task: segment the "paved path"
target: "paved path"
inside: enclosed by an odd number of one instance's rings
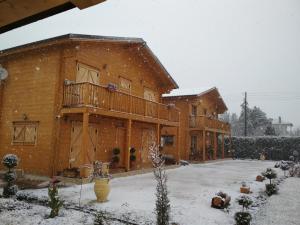
[[[257,214],[253,221],[253,225],[300,225],[300,178],[287,178],[280,186],[279,194],[271,196],[268,200],[265,207],[264,205]]]

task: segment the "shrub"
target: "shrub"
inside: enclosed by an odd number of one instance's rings
[[[277,178],[277,174],[276,171],[272,170],[274,169],[268,168],[267,167],[266,171],[262,172],[262,175],[270,180],[270,184],[272,183],[272,179],[273,179]]]
[[[236,222],[236,225],[249,225],[252,219],[252,217],[250,213],[248,212],[237,212],[234,217]]]
[[[130,154],[135,154],[136,150],[136,149],[132,147],[131,149],[130,147]]]
[[[130,161],[136,161],[136,156],[134,155],[130,155]]]
[[[116,155],[112,157],[112,162],[115,163],[119,163],[120,159],[118,155]]]
[[[156,215],[156,225],[169,225],[170,213],[170,202],[168,197],[167,182],[167,176],[164,169],[164,160],[161,156],[159,151],[159,147],[154,143],[150,146],[149,151],[149,158],[151,159],[153,167],[154,167],[154,175],[156,182],[157,180],[156,193],[156,209],[155,207]]]
[[[3,196],[7,198],[11,196],[17,195],[16,194],[19,188],[13,183],[16,181],[17,177],[15,171],[13,171],[13,168],[17,166],[19,161],[17,156],[12,154],[8,154],[4,156],[2,161],[3,165],[7,167],[8,169],[8,170],[4,175],[4,179],[6,182],[6,184],[3,189]]]
[[[270,196],[277,193],[278,192],[278,188],[276,184],[266,184],[266,192],[268,196]]]
[[[113,151],[114,156],[115,155],[119,155],[120,153],[120,149],[118,148],[114,148]]]
[[[291,177],[300,177],[300,164],[296,164],[290,168],[289,173]]]
[[[290,169],[290,167],[288,163],[284,162],[282,162],[280,167],[284,172],[284,176],[286,176],[286,171]]]
[[[49,216],[50,218],[54,218],[54,217],[58,216],[59,211],[60,209],[63,205],[63,201],[60,200],[58,194],[58,189],[56,185],[56,180],[52,180],[50,183],[48,190],[49,204],[50,209],[51,207],[51,212]]]
[[[3,165],[9,169],[11,169],[17,166],[19,161],[18,157],[16,155],[12,154],[8,154],[4,156],[2,161]]]
[[[252,219],[252,217],[250,213],[245,211],[245,209],[247,209],[252,205],[253,201],[247,196],[242,196],[237,199],[238,204],[242,206],[242,212],[239,212],[235,213],[234,217],[236,222],[236,225],[249,225]]]

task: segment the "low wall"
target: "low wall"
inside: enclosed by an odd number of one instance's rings
[[[243,158],[258,159],[263,151],[266,153],[266,159],[275,160],[288,160],[291,155],[293,155],[294,151],[298,152],[298,160],[300,155],[300,137],[268,137],[265,136],[261,137],[232,137],[232,143],[231,148],[233,151],[236,158]],[[224,146],[227,147],[229,146]]]

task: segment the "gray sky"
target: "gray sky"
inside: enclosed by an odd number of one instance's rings
[[[281,115],[283,120],[292,122],[300,127],[300,0],[152,0],[108,0],[106,2],[82,11],[75,9],[0,35],[0,50],[10,47],[46,38],[69,33],[93,34],[100,35],[142,37],[158,57],[181,88],[191,88],[217,86],[228,106],[230,112],[239,112],[244,90],[249,92],[249,102],[250,106],[258,105],[271,117],[276,118]]]

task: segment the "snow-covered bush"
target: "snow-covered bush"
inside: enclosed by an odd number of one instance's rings
[[[262,175],[267,178],[269,179],[270,183],[268,184],[266,184],[266,192],[268,196],[270,196],[277,193],[278,192],[278,188],[276,184],[272,184],[272,179],[278,178],[277,177],[277,172],[270,168],[267,168],[266,171],[262,172]]]
[[[152,143],[149,149],[149,157],[151,161],[154,168],[154,175],[156,182],[157,180],[156,191],[156,206],[155,210],[156,214],[156,225],[169,225],[170,213],[170,202],[168,197],[167,182],[167,176],[165,172],[164,166],[165,162],[159,151],[159,147],[154,143]]]
[[[269,197],[270,196],[277,193],[278,192],[278,188],[276,184],[266,184],[266,193]]]
[[[8,197],[16,195],[18,188],[14,183],[16,181],[17,177],[15,171],[13,171],[13,168],[17,166],[19,161],[17,156],[13,154],[8,154],[4,156],[2,162],[4,166],[8,168],[8,170],[4,175],[4,180],[6,181],[6,185],[3,189],[3,195],[4,197]]]
[[[286,162],[284,161],[285,162],[281,163],[280,167],[284,172],[284,176],[286,176],[286,171],[290,169],[290,165]]]
[[[11,169],[17,166],[19,161],[18,157],[16,155],[12,154],[8,154],[4,156],[2,161],[3,165],[9,169]]]
[[[51,212],[49,216],[50,218],[54,218],[54,217],[58,216],[59,211],[60,209],[63,205],[63,201],[60,200],[58,195],[58,191],[56,183],[56,180],[52,180],[50,183],[48,190],[49,202],[49,207],[51,208]]]
[[[300,177],[300,164],[298,164],[300,163],[296,164],[290,168],[289,173],[291,177]]]
[[[244,210],[249,208],[249,206],[251,206],[253,202],[250,197],[243,195],[244,196],[240,196],[237,200],[238,204],[242,206],[243,207],[241,212],[239,212],[235,213],[234,217],[236,222],[236,225],[249,225],[252,219],[252,217],[250,213]]]

